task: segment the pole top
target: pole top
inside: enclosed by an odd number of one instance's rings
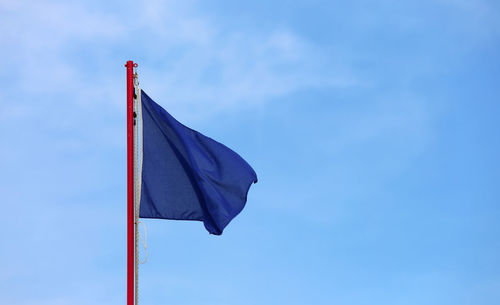
[[[134,68],[138,67],[138,64],[133,62],[133,61],[130,60],[126,62],[125,67],[130,68]]]

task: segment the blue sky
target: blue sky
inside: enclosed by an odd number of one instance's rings
[[[260,182],[252,187],[246,209],[227,227],[222,237],[209,236],[201,223],[147,220],[149,261],[140,270],[140,304],[218,305],[289,304],[389,305],[394,304],[497,304],[500,297],[500,169],[498,158],[500,151],[500,5],[495,1],[438,0],[432,1],[177,1],[45,1],[3,0],[0,5],[0,83],[0,169],[2,243],[0,254],[0,303],[12,305],[49,305],[125,304],[125,60],[138,61],[141,87],[181,122],[235,149],[255,168]]]

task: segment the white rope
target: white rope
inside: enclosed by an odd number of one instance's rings
[[[140,263],[145,263],[147,259],[146,240],[146,228],[144,224],[139,221],[142,175],[142,114],[141,91],[138,80],[137,73],[134,73],[134,86],[136,98],[135,97],[134,109],[135,115],[134,137],[137,141],[134,141],[135,158],[134,167],[134,191],[135,195],[134,198],[135,204],[134,219],[135,227],[134,225],[135,233],[135,273],[134,286],[135,294],[135,305],[138,305],[139,294],[138,293],[139,265],[140,262],[139,257],[139,240],[142,240],[146,255],[146,259]],[[138,223],[142,223],[145,236],[144,238],[139,234]]]
[[[140,206],[140,201],[142,189],[142,177],[143,155],[143,130],[142,111],[141,90],[139,86],[139,82],[136,76],[137,100],[137,126],[138,134],[137,138],[138,148],[137,150],[138,154],[138,171],[138,175],[137,190],[138,188],[137,197],[137,202],[136,206],[137,210],[136,217],[137,223],[140,223],[142,225],[144,233],[144,238],[138,233],[139,238],[142,242],[144,250],[145,256],[144,260],[139,263],[143,264],[147,262],[147,232],[145,224],[139,220]]]
[[[141,221],[137,222],[142,225],[144,233],[144,239],[139,233],[139,237],[143,245],[145,256],[144,260],[139,262],[141,263],[139,264],[145,264],[147,261],[148,256],[147,249],[147,232],[145,224]]]

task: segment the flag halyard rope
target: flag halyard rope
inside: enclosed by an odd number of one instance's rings
[[[147,238],[145,225],[139,220],[142,177],[142,114],[141,91],[139,85],[137,73],[134,73],[134,88],[135,92],[134,101],[134,132],[136,141],[134,141],[135,146],[134,148],[135,154],[134,175],[134,219],[135,241],[135,254],[134,295],[135,305],[138,305],[139,297],[138,289],[139,271],[139,263],[145,263],[147,259],[146,237]],[[140,262],[139,257],[139,240],[141,240],[143,244],[146,257],[144,261]],[[143,239],[139,232],[139,223],[142,224],[144,232],[144,238]]]

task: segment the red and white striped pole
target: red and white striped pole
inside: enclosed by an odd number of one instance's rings
[[[134,255],[135,255],[134,224],[134,145],[133,129],[134,115],[133,103],[134,95],[134,67],[138,66],[132,61],[127,61],[125,66],[127,71],[127,305],[134,305]]]

